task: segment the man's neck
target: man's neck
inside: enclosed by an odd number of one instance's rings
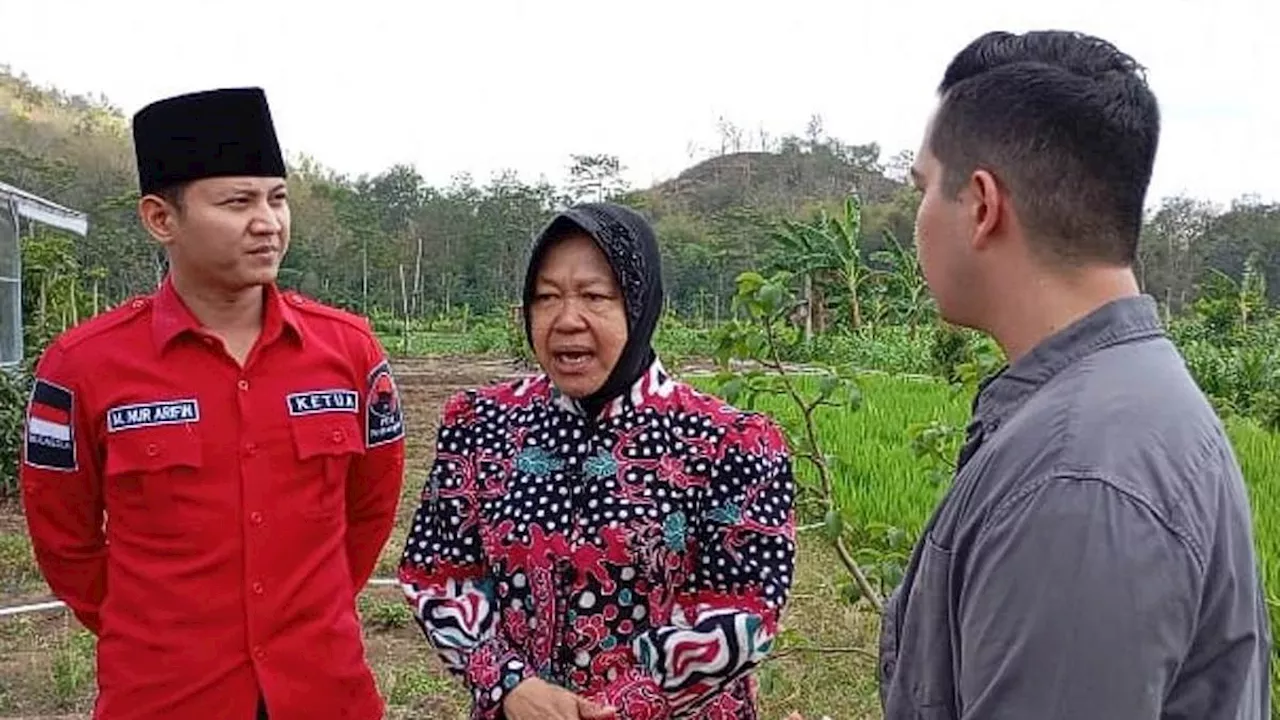
[[[235,291],[209,288],[188,280],[177,274],[172,274],[171,279],[175,291],[202,326],[223,338],[256,335],[262,328],[265,297],[264,287],[257,286]]]
[[[997,301],[998,313],[988,332],[1004,350],[1009,363],[1013,363],[1048,338],[1105,305],[1121,298],[1137,296],[1141,292],[1134,275],[1128,268],[1092,268],[1070,276],[1045,273],[1029,274],[1026,283]]]

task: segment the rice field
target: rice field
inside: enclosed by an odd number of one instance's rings
[[[818,419],[818,429],[825,452],[840,456],[843,461],[834,489],[838,506],[861,523],[896,526],[914,539],[945,491],[945,485],[930,480],[927,468],[911,453],[909,431],[913,424],[936,420],[962,428],[969,417],[971,396],[941,382],[870,373],[858,379],[864,401],[858,411],[824,410]],[[1262,429],[1254,420],[1231,417],[1225,423],[1243,471],[1251,501],[1255,539],[1270,604],[1274,640],[1280,628],[1280,435]],[[780,419],[800,417],[794,406],[785,398],[763,396],[756,408]],[[1280,699],[1280,646],[1273,645],[1273,698]],[[800,478],[813,476],[808,462],[798,463]],[[694,383],[703,389],[714,391],[713,383],[700,380]],[[1280,717],[1280,704],[1274,716]]]
[[[818,419],[819,432],[826,452],[840,456],[844,462],[835,490],[838,504],[863,521],[895,525],[915,535],[946,489],[930,480],[925,466],[911,454],[909,429],[913,424],[937,420],[961,428],[968,420],[972,396],[938,381],[868,373],[857,380],[863,397],[860,409],[852,412],[833,409],[820,409]],[[1228,418],[1226,425],[1250,491],[1257,542],[1273,593],[1280,590],[1280,435],[1266,431],[1250,419]],[[799,413],[787,399],[761,396],[756,408],[778,419],[799,418]],[[714,391],[714,384],[700,378],[694,384],[705,390]],[[813,470],[803,461],[797,468],[802,477],[810,476]]]
[[[860,408],[854,412],[832,408],[821,408],[816,418],[824,450],[842,460],[836,467],[835,497],[838,505],[861,522],[896,526],[914,536],[945,492],[946,486],[930,481],[926,466],[912,455],[909,430],[913,424],[937,420],[962,428],[967,421],[970,399],[942,383],[920,379],[905,379],[887,375],[869,374],[858,379],[862,397]],[[789,401],[775,397],[761,397],[756,408],[780,420],[790,417],[798,419],[801,415]],[[799,461],[795,470],[803,480],[816,475],[809,462]]]

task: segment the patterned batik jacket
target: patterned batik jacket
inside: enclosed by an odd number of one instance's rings
[[[753,669],[770,650],[794,574],[793,472],[785,441],[774,424],[763,415],[743,412],[672,379],[657,361],[627,394],[608,405],[594,421],[542,376],[457,394],[448,402],[437,440],[437,456],[406,544],[399,577],[421,627],[450,670],[463,677],[473,696],[472,718],[501,718],[504,696],[525,678],[536,676],[598,702],[614,706],[623,720],[679,718],[755,719]]]

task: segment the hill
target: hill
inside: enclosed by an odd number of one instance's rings
[[[868,204],[890,202],[894,195],[903,189],[903,184],[888,178],[879,164],[879,149],[876,145],[848,146],[830,140],[822,143],[786,143],[776,152],[740,152],[709,158],[687,169],[671,180],[654,186],[649,192],[662,198],[668,206],[687,212],[709,215],[736,207],[767,207],[795,213],[808,203],[836,200],[855,192]]]

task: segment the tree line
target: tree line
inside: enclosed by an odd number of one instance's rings
[[[642,190],[626,186],[620,159],[607,153],[571,156],[567,183],[528,182],[509,171],[483,181],[461,174],[444,187],[430,186],[412,166],[400,164],[374,175],[346,176],[307,156],[291,159],[292,245],[281,272],[281,283],[337,305],[367,313],[427,318],[458,313],[505,313],[518,299],[531,236],[559,209],[577,201],[609,199],[636,207],[652,218],[661,240],[670,310],[687,321],[714,325],[727,317],[737,275],[752,268],[795,265],[797,252],[815,253],[787,240],[787,223],[841,215],[847,197],[858,197],[861,218],[845,250],[843,277],[852,280],[876,271],[897,272],[909,258],[918,195],[904,180],[909,154],[883,159],[878,144],[848,144],[827,134],[816,116],[802,134],[770,138],[762,133],[757,146],[729,121],[720,122],[721,147],[673,179]],[[153,288],[164,273],[164,256],[142,231],[136,217],[136,185],[127,118],[105,98],[74,96],[34,85],[25,78],[0,67],[0,179],[90,214],[91,231],[84,241],[28,239],[28,311],[37,312],[38,295],[72,279],[81,292],[74,308],[57,318],[78,317]],[[1165,198],[1144,226],[1138,271],[1144,288],[1175,314],[1190,306],[1207,282],[1238,282],[1252,266],[1273,303],[1280,288],[1280,206],[1243,197],[1225,209],[1191,197]],[[857,323],[869,321],[856,291],[822,302],[816,313],[824,325],[828,316]]]

